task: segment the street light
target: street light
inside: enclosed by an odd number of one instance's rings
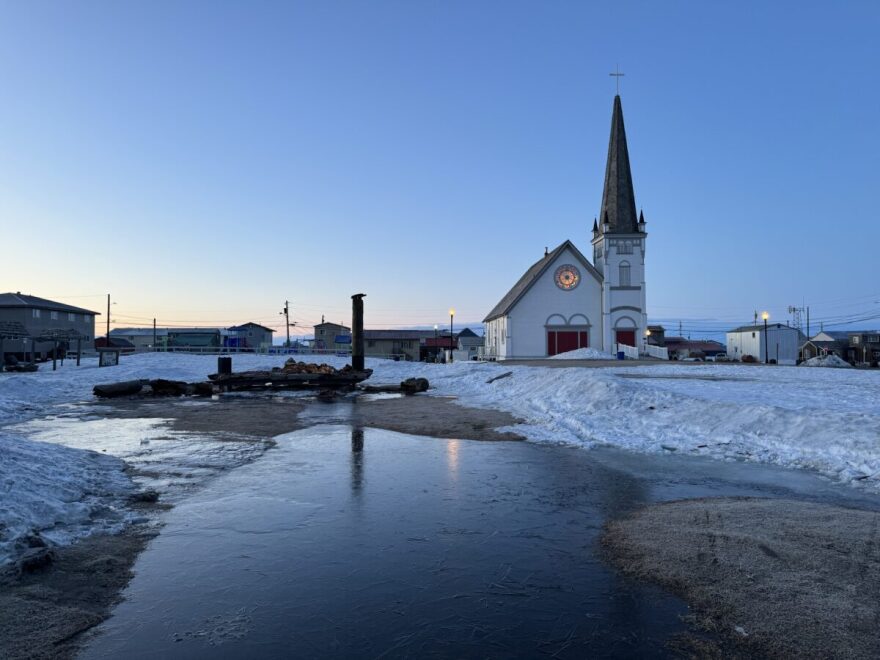
[[[644,342],[645,346],[645,352],[647,355],[647,347],[649,343],[649,337],[651,336],[651,332],[650,329],[646,329],[644,334],[645,334]]]
[[[453,361],[453,346],[454,338],[453,321],[455,312],[454,308],[449,308],[450,320],[450,358],[449,360],[451,364]]]
[[[769,348],[768,327],[769,312],[763,311],[761,316],[764,322],[764,332],[765,354],[765,364],[769,364]]]

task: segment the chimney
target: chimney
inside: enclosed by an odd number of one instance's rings
[[[357,371],[364,371],[364,360],[363,315],[363,298],[367,295],[361,293],[352,295],[352,368]]]

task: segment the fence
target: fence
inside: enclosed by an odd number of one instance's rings
[[[309,348],[276,346],[256,348],[210,346],[206,347],[188,346],[161,346],[159,347],[137,347],[128,351],[140,353],[148,352],[171,353],[185,353],[214,355],[237,354],[301,355],[329,355],[349,357],[352,352],[329,349],[313,349]]]
[[[351,359],[351,350],[318,349],[295,347],[274,346],[255,349],[234,347],[165,347],[161,347],[139,347],[131,349],[121,349],[122,354],[143,353],[178,353],[212,355],[243,354],[252,354],[288,356],[336,356]],[[409,361],[410,357],[404,353],[392,353],[374,354],[368,353],[364,356],[368,358],[385,359],[396,361]]]
[[[664,347],[656,346],[651,344],[647,344],[646,349],[649,356],[663,360],[668,360],[668,350]]]
[[[639,359],[639,350],[635,347],[624,345],[626,344],[616,343],[616,352],[623,352],[626,358],[633,359]]]

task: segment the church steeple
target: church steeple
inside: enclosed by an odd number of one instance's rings
[[[616,95],[614,100],[611,130],[601,211],[599,216],[603,218],[602,231],[609,233],[635,233],[639,231],[625,131],[620,95]]]

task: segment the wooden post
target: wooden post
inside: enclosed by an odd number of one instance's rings
[[[57,359],[58,343],[57,339],[53,341],[53,371],[57,370]]]
[[[77,343],[77,353],[76,366],[80,366],[81,355],[82,345],[82,338],[78,336]]]
[[[363,371],[365,367],[364,350],[363,325],[363,299],[366,294],[353,294],[352,299],[352,369],[359,371]]]

